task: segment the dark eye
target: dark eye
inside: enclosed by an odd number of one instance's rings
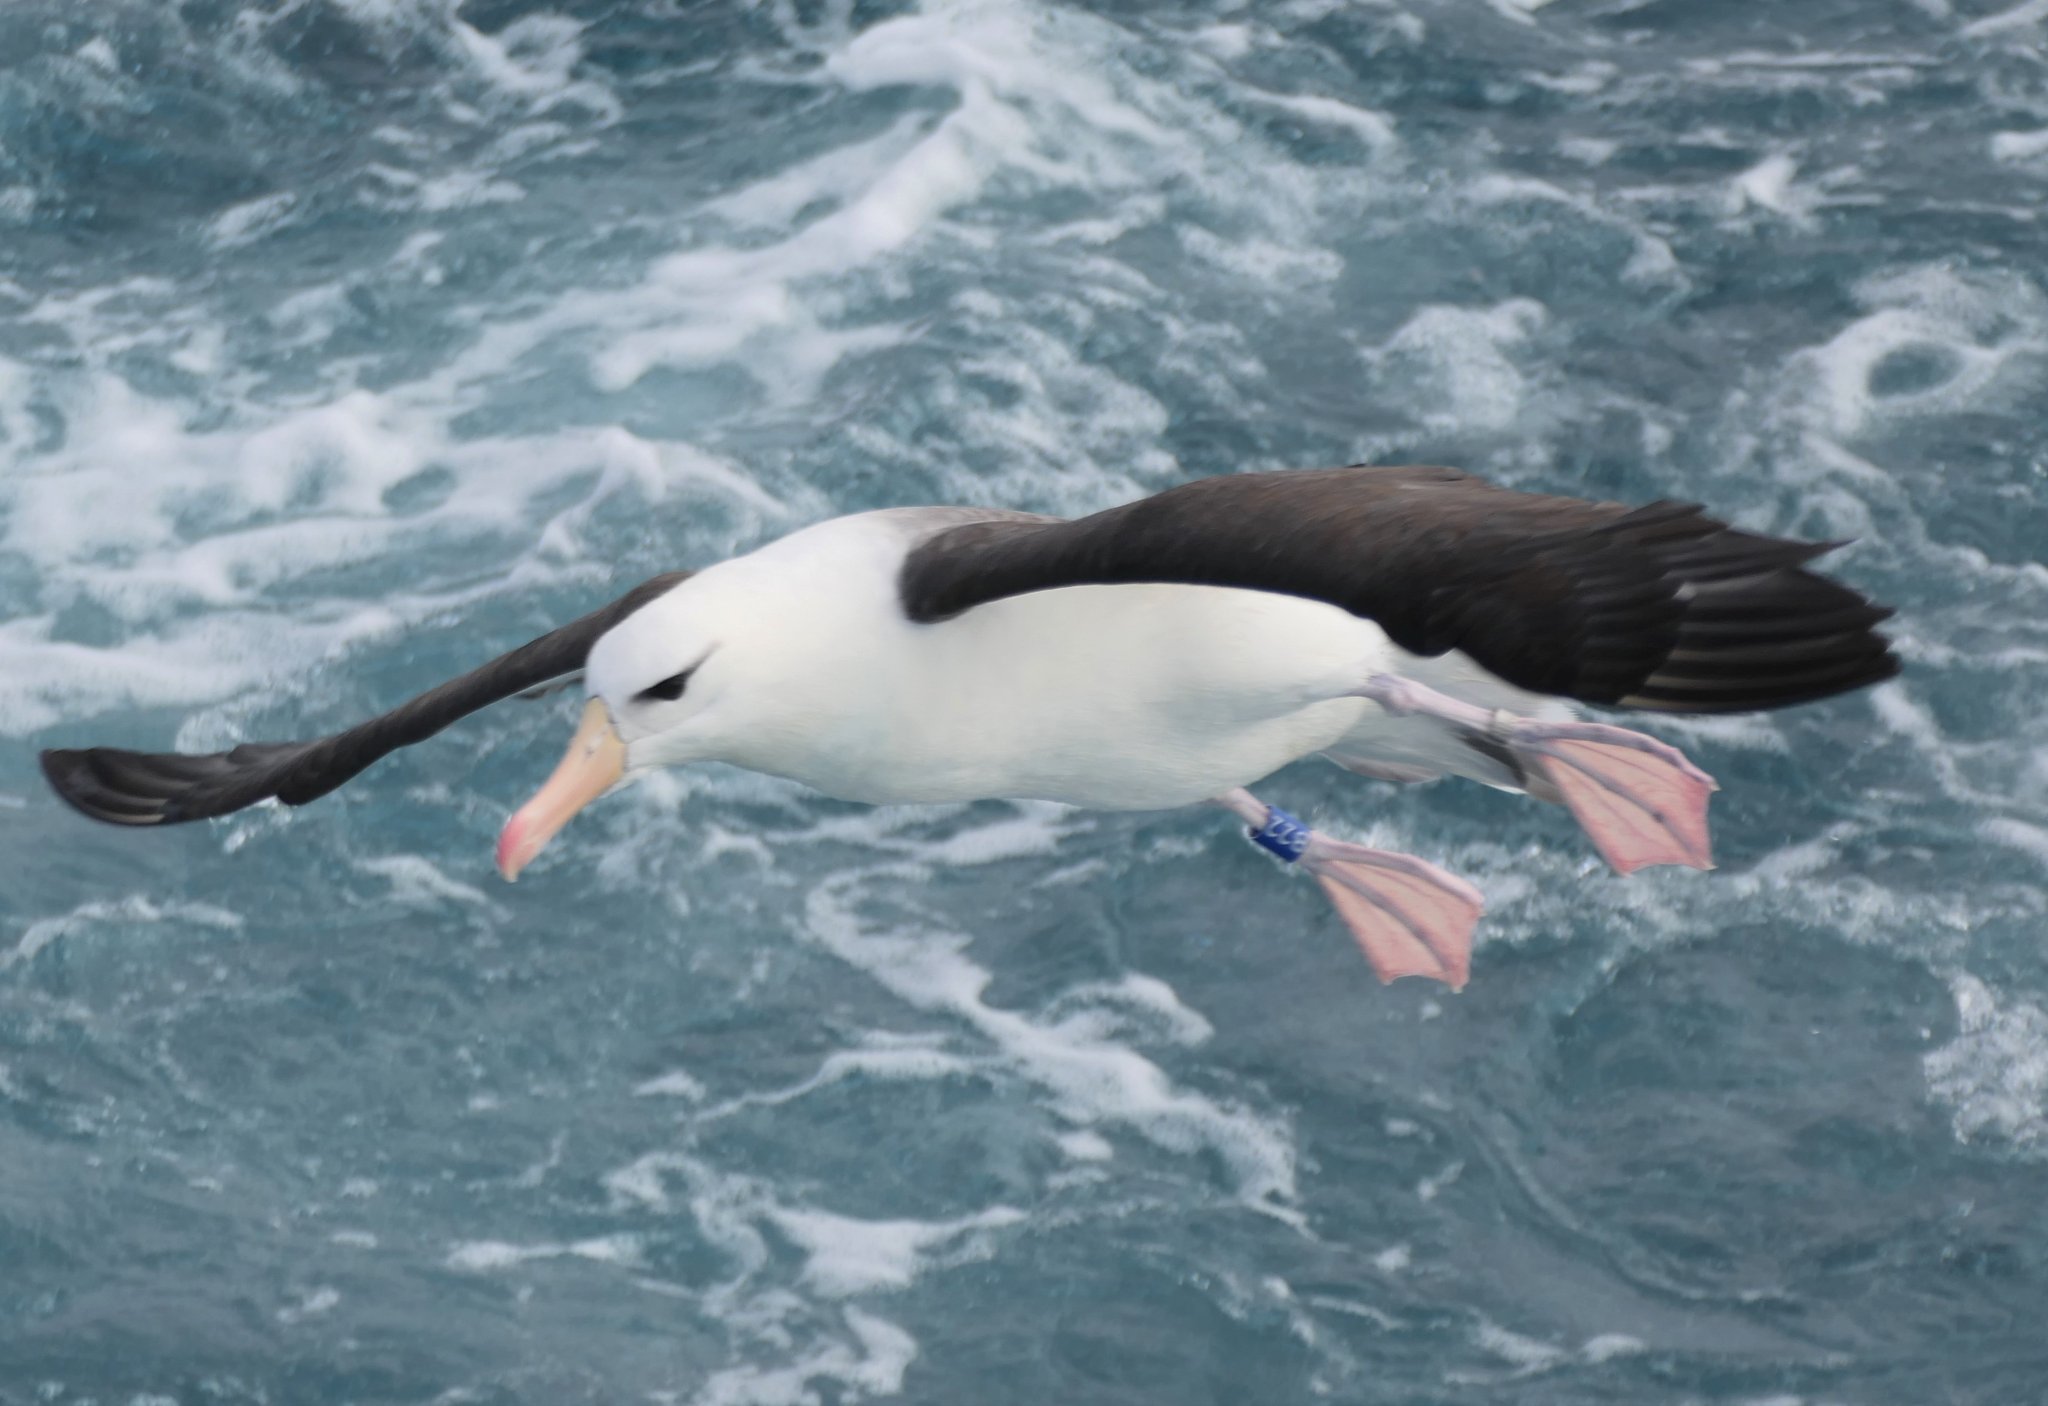
[[[665,701],[677,701],[683,694],[690,676],[695,670],[692,668],[665,679],[641,691],[636,697],[636,701],[660,700]]]

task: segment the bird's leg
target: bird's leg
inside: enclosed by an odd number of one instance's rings
[[[1526,788],[1540,797],[1565,803],[1609,865],[1623,875],[1653,864],[1676,864],[1705,869],[1712,867],[1706,808],[1717,783],[1672,746],[1643,734],[1610,725],[1572,721],[1545,721],[1477,707],[1396,675],[1377,675],[1356,692],[1393,714],[1437,717],[1454,727],[1481,751],[1505,752],[1520,772],[1543,784]]]
[[[1247,823],[1250,839],[1285,863],[1298,864],[1314,875],[1384,984],[1403,976],[1425,976],[1461,990],[1468,979],[1473,932],[1485,902],[1475,887],[1420,858],[1358,846],[1312,829],[1240,788],[1216,798],[1214,803],[1232,811]]]

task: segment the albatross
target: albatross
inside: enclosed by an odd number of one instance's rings
[[[1716,783],[1670,744],[1610,723],[1581,720],[1578,705],[1658,714],[1728,713],[1802,705],[1884,680],[1900,667],[1878,625],[1893,612],[1807,567],[1834,547],[1740,531],[1686,502],[1624,504],[1514,491],[1447,467],[1351,467],[1208,477],[1077,520],[966,506],[881,509],[827,520],[705,569],[656,576],[607,605],[362,724],[312,741],[248,743],[207,755],[96,748],[44,750],[41,766],[59,796],[90,818],[132,827],[194,822],[269,800],[303,805],[486,705],[581,677],[589,697],[561,766],[502,827],[496,866],[511,881],[579,810],[647,769],[715,760],[795,780],[836,798],[878,804],[1033,798],[1117,811],[1219,804],[1280,862],[1313,874],[1382,981],[1416,975],[1463,987],[1483,898],[1473,886],[1422,858],[1364,847],[1311,827],[1246,789],[1291,762],[1319,754],[1361,776],[1405,784],[1456,775],[1565,806],[1618,873],[1664,864],[1711,868],[1706,805]]]

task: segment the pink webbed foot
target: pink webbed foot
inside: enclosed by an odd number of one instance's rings
[[[1704,869],[1712,867],[1706,808],[1716,783],[1675,748],[1647,735],[1605,724],[1543,721],[1487,711],[1397,675],[1380,675],[1357,692],[1397,716],[1418,715],[1439,718],[1468,737],[1475,747],[1510,753],[1536,796],[1565,803],[1609,865],[1624,875],[1655,864],[1675,864]]]
[[[1484,909],[1484,899],[1474,886],[1417,857],[1354,845],[1313,831],[1301,862],[1315,877],[1384,984],[1404,976],[1426,976],[1461,991],[1468,979],[1474,930]]]
[[[1677,749],[1647,735],[1603,724],[1517,720],[1508,727],[1505,743],[1521,763],[1550,782],[1605,860],[1622,876],[1651,865],[1672,864],[1713,869],[1707,815],[1708,800],[1718,784]]]
[[[1468,980],[1474,930],[1485,903],[1474,886],[1419,858],[1345,842],[1304,826],[1298,819],[1239,790],[1218,800],[1246,820],[1252,840],[1287,863],[1297,863],[1314,875],[1383,984],[1407,976],[1427,977],[1461,990]]]

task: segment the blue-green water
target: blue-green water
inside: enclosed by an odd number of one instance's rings
[[[360,0],[18,0],[0,9],[0,1096],[0,1402],[13,1403],[1580,1403],[2020,1403],[2048,1395],[2048,749],[2038,720],[2048,673],[2048,6],[2037,0],[1555,0],[1126,4]],[[1562,812],[1468,786],[1396,789],[1301,766],[1262,789],[1322,825],[1442,861],[1490,896],[1471,988],[1378,987],[1311,885],[1290,883],[1213,813],[1102,816],[1038,806],[871,812],[727,770],[644,784],[581,818],[515,889],[490,874],[491,838],[559,753],[575,700],[501,707],[312,807],[139,836],[91,826],[43,792],[36,745],[210,746],[342,726],[664,570],[705,563],[836,511],[959,501],[1077,513],[1201,474],[1365,460],[1453,462],[1530,489],[1703,500],[1750,527],[1856,541],[1834,569],[1899,607],[1900,682],[1772,718],[1657,726],[1717,775],[1718,873],[1606,874]]]

